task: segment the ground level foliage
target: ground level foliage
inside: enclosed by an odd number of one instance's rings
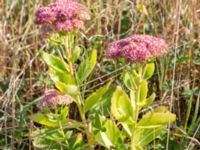
[[[3,0],[0,4],[0,60],[0,149],[78,149],[117,149],[121,150],[128,149],[162,150],[166,149],[184,150],[196,150],[200,148],[200,118],[199,114],[200,96],[200,83],[199,79],[200,73],[200,37],[199,33],[200,25],[200,2],[196,0],[171,0],[165,1],[151,0],[147,1],[143,0],[82,0],[69,4],[70,0],[58,0],[58,4],[48,0],[27,1],[23,0]],[[68,3],[67,9],[63,9],[64,2]]]

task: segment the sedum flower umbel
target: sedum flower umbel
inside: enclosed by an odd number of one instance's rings
[[[53,107],[59,105],[67,105],[73,102],[73,98],[72,97],[68,95],[64,95],[54,89],[49,89],[44,92],[44,96],[42,100],[37,104],[38,107],[42,107],[47,106]]]
[[[120,58],[124,58],[129,62],[145,62],[151,59],[167,53],[169,49],[168,50],[168,46],[166,43],[163,39],[158,38],[148,35],[139,35],[135,34],[137,35],[133,35],[125,39],[120,39],[122,40],[115,41],[109,44],[108,49],[106,53],[106,56],[109,58],[115,59]]]
[[[46,7],[42,7],[37,10],[36,15],[35,23],[39,25],[42,25],[44,29],[48,29],[54,31],[58,31],[69,32],[73,31],[77,29],[83,29],[84,27],[84,20],[86,20],[90,19],[90,15],[88,11],[85,7],[85,6],[75,1],[71,0],[58,0],[53,3],[50,4]]]

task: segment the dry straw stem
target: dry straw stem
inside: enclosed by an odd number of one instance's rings
[[[149,33],[163,38],[167,40],[169,45],[174,48],[184,44],[182,42],[186,40],[189,44],[186,49],[181,49],[178,55],[182,54],[189,55],[191,59],[187,64],[176,66],[173,75],[170,69],[166,71],[166,75],[164,81],[171,79],[178,80],[171,91],[171,100],[180,98],[182,92],[183,86],[190,88],[194,77],[198,79],[200,75],[199,67],[192,64],[192,59],[196,57],[194,43],[199,47],[200,36],[198,32],[200,28],[200,10],[199,12],[200,4],[198,0],[156,0],[152,1],[140,0],[135,1],[131,0],[81,0],[82,3],[86,2],[87,5],[93,12],[92,20],[88,22],[86,32],[81,34],[88,39],[93,39],[94,35],[101,35],[103,42],[99,51],[99,53],[104,53],[107,43],[128,35],[135,33]],[[46,69],[37,56],[38,49],[45,50],[47,45],[44,39],[38,36],[38,30],[33,23],[35,12],[40,6],[47,5],[51,0],[0,0],[0,23],[2,26],[0,30],[0,70],[0,97],[0,111],[3,112],[3,121],[0,122],[0,127],[4,134],[5,141],[2,146],[6,149],[10,148],[20,144],[14,137],[11,144],[9,137],[17,131],[19,126],[18,117],[16,114],[19,110],[20,106],[23,108],[26,104],[31,102],[34,98],[38,97],[45,87],[44,82],[39,81],[39,77],[43,72],[45,75]],[[183,119],[186,106],[185,108],[181,105],[177,106],[176,103],[181,101],[172,101],[171,105],[173,109],[173,112],[180,112],[179,116],[183,116],[178,118]],[[123,23],[119,20],[125,17],[129,18],[128,28],[122,29]],[[20,136],[21,144],[27,146],[31,149],[33,146]],[[30,124],[30,126],[23,127],[23,129],[31,131],[36,126],[31,126],[31,122],[26,120],[25,124]],[[101,73],[99,76],[92,80],[100,81],[100,78],[107,75]],[[167,92],[166,97],[164,93],[161,97],[165,100],[169,96],[169,92]],[[143,5],[142,11],[138,11],[138,3]],[[106,64],[101,60],[101,66]],[[32,110],[31,109],[26,115],[31,114]],[[147,31],[147,27],[150,27],[150,31]],[[197,72],[193,75],[194,69]],[[92,86],[92,81],[88,83]],[[31,108],[35,108],[34,104]]]

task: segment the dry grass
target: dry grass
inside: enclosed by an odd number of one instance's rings
[[[163,101],[157,101],[160,103],[169,102],[170,109],[177,114],[179,121],[184,121],[189,103],[187,98],[183,97],[184,90],[189,89],[200,88],[200,83],[199,79],[200,73],[200,66],[193,63],[195,59],[200,58],[200,1],[198,0],[120,0],[81,0],[86,4],[93,14],[92,20],[88,22],[86,30],[83,34],[86,42],[85,47],[90,47],[97,43],[97,47],[100,55],[99,62],[100,67],[106,65],[102,58],[103,54],[108,42],[136,33],[142,33],[155,35],[163,38],[167,40],[172,50],[170,55],[163,60],[158,60],[158,65],[157,70],[161,73],[156,75],[154,80],[152,81],[152,85],[156,85],[157,91]],[[28,119],[28,115],[32,114],[35,110],[35,102],[49,82],[48,78],[43,78],[46,74],[46,69],[44,64],[40,60],[38,53],[39,50],[46,50],[47,44],[43,37],[38,36],[38,28],[33,24],[35,10],[40,6],[48,3],[48,0],[0,0],[0,70],[0,133],[0,149],[33,149],[31,139],[27,138],[28,133],[35,128],[32,122]],[[197,138],[199,133],[199,126],[194,129],[196,130],[188,134],[187,129],[193,117],[190,114],[188,126],[186,128],[176,127],[184,130],[184,134],[177,132],[182,136],[177,140],[183,139],[186,133],[187,137],[188,149],[194,148],[198,146],[199,142]],[[193,95],[192,109],[191,114],[195,112],[196,103],[198,99],[196,95]],[[187,55],[189,59],[179,62],[180,57]],[[166,84],[169,83],[169,89],[158,88]],[[103,76],[103,72],[96,72],[97,78]],[[176,134],[172,132],[168,132],[168,137],[172,134],[176,138]],[[198,117],[196,124],[199,124],[199,114],[197,111]]]

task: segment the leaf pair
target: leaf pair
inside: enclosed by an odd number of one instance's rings
[[[42,52],[41,54],[43,59],[48,66],[49,66],[50,70],[50,76],[51,78],[54,82],[56,87],[63,93],[65,93],[73,96],[77,94],[78,90],[78,88],[74,85],[74,81],[72,76],[69,71],[69,67],[68,64],[65,63],[65,61],[58,57],[48,53]]]
[[[148,83],[141,83],[141,81],[143,82],[147,82],[148,79],[152,77],[153,73],[154,73],[155,67],[154,63],[148,63],[150,64],[146,64],[144,68],[144,73],[143,71],[141,76],[140,76],[137,71],[133,68],[132,68],[130,73],[125,73],[123,81],[125,85],[129,90],[134,90],[132,89],[136,90],[133,84],[137,85],[136,86],[140,84],[144,84],[142,85],[145,86],[147,85],[143,85]]]
[[[87,78],[90,74],[94,68],[96,63],[97,57],[97,51],[95,50],[93,50],[91,56],[89,60],[87,59],[82,63],[77,73],[77,79],[79,84],[80,84],[87,79]]]
[[[111,102],[111,111],[113,115],[119,122],[127,124],[134,124],[135,120],[135,115],[134,117],[135,112],[133,104],[130,100],[127,94],[123,91],[121,87],[120,88],[119,85],[113,94]]]

